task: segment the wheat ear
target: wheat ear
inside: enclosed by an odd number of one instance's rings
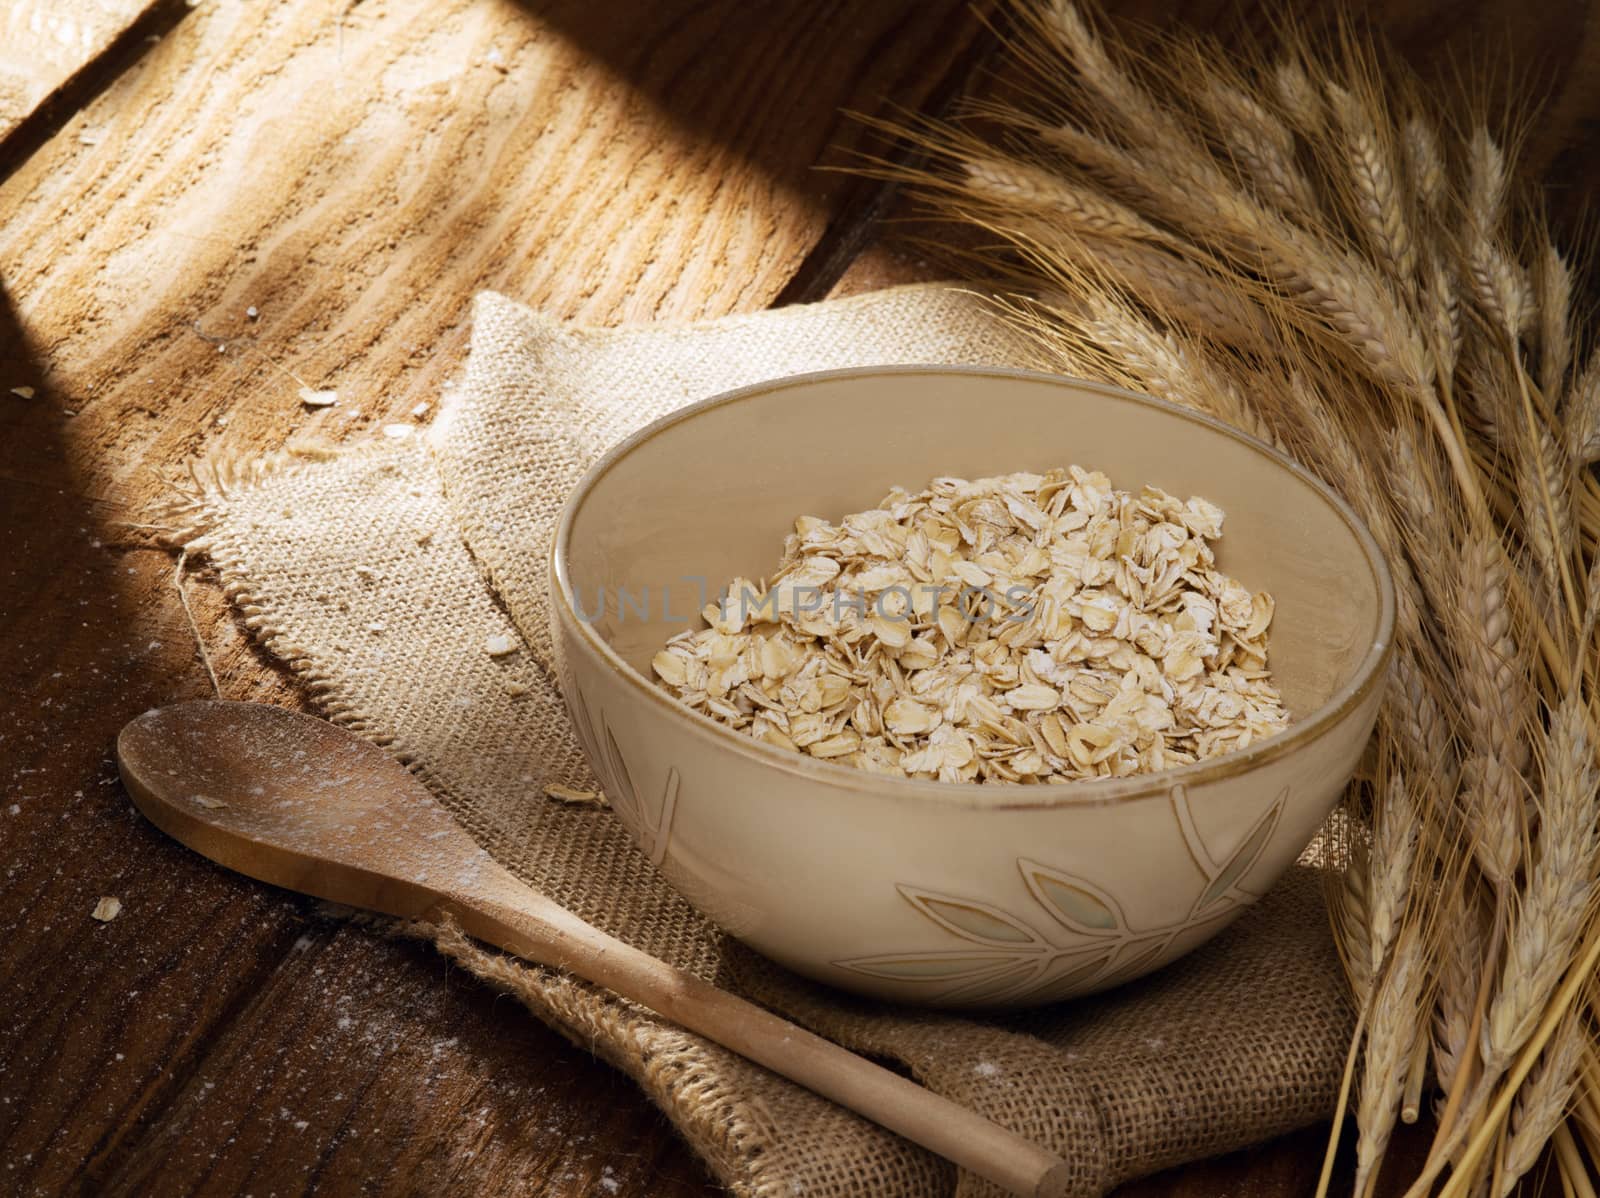
[[[1425,209],[1436,217],[1442,212],[1447,194],[1448,180],[1438,136],[1430,121],[1419,115],[1414,115],[1405,120],[1404,131],[1407,170],[1414,192]]]
[[[1423,273],[1420,289],[1422,315],[1426,321],[1425,332],[1434,361],[1435,380],[1447,394],[1450,390],[1462,343],[1459,289],[1451,273],[1436,254],[1430,256]]]
[[[1504,1154],[1500,1185],[1494,1198],[1508,1198],[1519,1179],[1532,1169],[1564,1118],[1576,1087],[1585,1044],[1585,1030],[1580,1019],[1570,1014],[1555,1036],[1545,1048],[1537,1065],[1522,1086],[1512,1111]]]
[[[972,156],[963,162],[968,190],[981,199],[1031,209],[1063,221],[1081,233],[1108,239],[1122,238],[1160,242],[1172,239],[1125,205],[1090,189],[1077,186],[1042,168],[991,156]]]
[[[1372,972],[1376,973],[1392,947],[1406,909],[1421,820],[1412,790],[1402,772],[1391,765],[1375,811],[1373,845],[1370,860],[1366,923]]]
[[[1461,706],[1477,752],[1464,763],[1467,780],[1467,799],[1478,834],[1473,847],[1481,869],[1501,894],[1509,893],[1521,857],[1524,784],[1522,776],[1530,756],[1523,728],[1527,689],[1524,665],[1514,636],[1507,596],[1510,566],[1499,542],[1482,534],[1468,538],[1462,549],[1456,571],[1456,601],[1451,610],[1461,659],[1458,671]]]
[[[1351,848],[1344,869],[1330,874],[1325,890],[1336,949],[1358,1007],[1366,1011],[1372,996],[1374,983],[1378,975],[1374,963],[1368,926],[1373,868],[1371,844],[1358,840]]]
[[[1597,347],[1576,379],[1566,400],[1564,412],[1567,450],[1570,458],[1575,464],[1583,466],[1591,465],[1600,460],[1600,347]]]
[[[1573,605],[1571,611],[1575,624],[1581,619],[1568,563],[1574,536],[1570,457],[1542,421],[1530,421],[1532,427],[1528,435],[1518,440],[1517,487],[1521,502],[1524,530],[1552,604],[1564,594]]]
[[[1440,1089],[1448,1093],[1455,1087],[1458,1076],[1474,1047],[1471,1041],[1471,1030],[1483,973],[1487,941],[1480,910],[1471,892],[1463,890],[1459,897],[1457,919],[1447,935],[1440,937],[1441,953],[1439,962],[1433,1032],[1435,1070]]]
[[[1287,215],[1302,218],[1322,209],[1309,179],[1297,161],[1294,135],[1264,105],[1233,84],[1213,77],[1199,97],[1209,114],[1218,138],[1259,194]]]
[[[1427,780],[1430,792],[1446,796],[1454,790],[1458,768],[1456,749],[1452,741],[1448,722],[1411,651],[1403,647],[1395,656],[1390,695],[1386,702],[1386,726],[1393,734],[1399,751],[1414,776]]]
[[[1359,1133],[1355,1194],[1369,1194],[1398,1116],[1403,1087],[1419,1029],[1416,1016],[1425,987],[1424,942],[1420,927],[1413,921],[1403,928],[1381,982],[1373,996],[1357,1115]]]
[[[1167,322],[1180,324],[1189,332],[1235,348],[1259,351],[1276,343],[1278,335],[1254,303],[1219,284],[1200,267],[1157,246],[1128,241],[1089,237],[1079,239],[1041,222],[1014,222],[1004,231],[1015,239],[1026,254],[1036,246],[1053,255],[1082,258],[1088,270],[1102,270],[1110,282],[1134,297]]]
[[[1414,287],[1417,264],[1416,244],[1411,232],[1395,156],[1366,96],[1329,82],[1326,88],[1332,109],[1340,128],[1354,201],[1374,253],[1397,285],[1407,289]]]
[[[1504,216],[1507,180],[1503,152],[1485,128],[1477,126],[1469,142],[1466,232],[1468,273],[1476,300],[1491,326],[1513,338],[1530,326],[1534,313],[1527,280],[1497,240]]]
[[[1597,865],[1600,861],[1600,832],[1594,817],[1597,779],[1586,704],[1579,698],[1567,698],[1552,714],[1543,754],[1544,785],[1533,857],[1524,893],[1513,912],[1499,986],[1482,1029],[1482,1058],[1491,1075],[1501,1074],[1526,1043],[1572,957],[1596,893]]]
[[[1068,352],[1102,376],[1117,379],[1172,402],[1209,413],[1270,444],[1277,438],[1245,400],[1232,377],[1218,368],[1199,346],[1168,331],[1157,329],[1141,315],[1090,286],[1082,295],[1070,296],[1079,315],[1074,321],[1079,333],[1068,341],[1057,336],[1054,347]],[[1082,288],[1085,279],[1061,279],[1063,288]]]
[[[1314,137],[1323,132],[1324,114],[1321,97],[1304,66],[1296,57],[1279,61],[1271,73],[1271,85],[1277,101],[1296,126],[1307,136]]]

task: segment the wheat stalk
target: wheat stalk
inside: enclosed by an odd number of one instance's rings
[[[1527,698],[1523,664],[1513,631],[1507,593],[1510,566],[1499,542],[1480,534],[1462,545],[1456,573],[1456,602],[1452,610],[1461,659],[1457,676],[1462,686],[1460,697],[1474,752],[1465,764],[1468,777],[1465,799],[1473,815],[1478,834],[1474,848],[1481,870],[1502,894],[1510,891],[1521,858],[1524,785],[1522,775],[1530,754],[1522,729]]]
[[[945,216],[976,219],[1005,250],[961,264],[1021,296],[1004,307],[1060,369],[1102,377],[1207,410],[1291,452],[1349,499],[1390,561],[1397,594],[1396,655],[1370,766],[1349,810],[1370,801],[1370,828],[1329,897],[1340,955],[1360,1002],[1363,1069],[1341,1087],[1356,1098],[1358,1190],[1371,1188],[1399,1111],[1416,1107],[1428,1058],[1444,1091],[1434,1149],[1410,1193],[1424,1195],[1448,1168],[1447,1194],[1503,1193],[1547,1145],[1578,1193],[1582,1145],[1600,1143],[1600,1130],[1571,1120],[1566,1109],[1600,1114],[1599,1013],[1589,972],[1600,958],[1600,934],[1591,930],[1600,868],[1600,801],[1593,770],[1600,729],[1600,486],[1583,468],[1600,458],[1600,356],[1575,295],[1573,257],[1552,242],[1537,201],[1516,181],[1506,139],[1462,102],[1451,112],[1413,82],[1387,74],[1359,36],[1319,42],[1297,35],[1274,61],[1252,49],[1242,62],[1185,34],[1126,55],[1072,4],[1053,0],[1024,20],[1017,87],[973,110],[1010,139],[1002,149],[980,131],[926,126],[914,131],[938,163],[919,188]]]
[[[979,199],[1032,209],[1066,223],[1067,227],[1079,233],[1108,240],[1123,239],[1158,242],[1169,240],[1160,230],[1123,204],[1083,186],[1075,185],[1040,167],[983,154],[964,158],[968,189]]]
[[[1494,1073],[1504,1070],[1524,1046],[1565,970],[1590,912],[1600,874],[1600,827],[1595,822],[1596,776],[1585,703],[1570,697],[1552,714],[1544,752],[1545,791],[1539,806],[1539,825],[1527,885],[1511,921],[1500,985],[1482,1032],[1482,1053],[1486,1067]]]
[[[1419,1031],[1415,1016],[1426,982],[1422,931],[1414,924],[1407,924],[1402,930],[1381,983],[1373,996],[1357,1117],[1360,1130],[1355,1191],[1359,1195],[1369,1194],[1398,1116],[1405,1079]]]
[[[1494,1198],[1508,1198],[1520,1178],[1532,1169],[1564,1118],[1577,1084],[1586,1039],[1580,1021],[1570,1015],[1541,1056],[1539,1062],[1520,1091],[1512,1112],[1505,1150],[1501,1183]]]
[[[1401,190],[1400,175],[1394,153],[1379,125],[1372,118],[1372,106],[1354,92],[1331,82],[1326,85],[1331,107],[1342,132],[1352,193],[1373,251],[1396,284],[1407,289],[1415,285],[1417,255]]]
[[[1374,820],[1374,840],[1370,858],[1366,924],[1371,971],[1375,975],[1393,946],[1406,909],[1421,822],[1409,782],[1397,769],[1391,768]]]

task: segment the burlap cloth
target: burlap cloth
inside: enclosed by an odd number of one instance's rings
[[[608,811],[563,805],[543,796],[547,782],[594,788],[551,678],[544,556],[560,505],[585,466],[617,439],[683,403],[758,380],[806,370],[893,362],[1030,364],[1030,350],[974,297],[948,288],[911,286],[857,298],[693,325],[601,330],[558,324],[493,293],[479,296],[466,378],[427,437],[364,443],[344,451],[216,467],[180,505],[182,545],[212,561],[232,601],[261,642],[305,679],[325,714],[387,746],[419,773],[493,856],[584,918],[658,956],[777,1009],[851,1048],[900,1064],[929,1086],[1056,1150],[1076,1167],[1075,1194],[1099,1195],[1124,1179],[1259,1141],[1329,1115],[1353,1022],[1315,878],[1302,869],[1208,947],[1158,974],[1099,998],[989,1019],[893,1008],[832,992],[788,974],[719,934],[660,879]],[[991,1194],[993,1188],[894,1136],[626,1003],[556,973],[522,966],[444,932],[439,947],[639,1082],[731,1191],[745,1196],[907,1196]],[[485,641],[499,633],[521,634],[522,651],[491,658]]]

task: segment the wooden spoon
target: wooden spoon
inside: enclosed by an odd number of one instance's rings
[[[199,701],[148,711],[123,727],[116,746],[121,775],[139,810],[163,831],[209,858],[251,877],[336,902],[409,919],[454,918],[467,933],[528,960],[561,969],[623,996],[852,1110],[1014,1193],[1041,1197],[1065,1195],[1070,1167],[1054,1154],[913,1082],[599,931],[519,880],[490,858],[415,777],[380,747],[322,720],[263,704]]]

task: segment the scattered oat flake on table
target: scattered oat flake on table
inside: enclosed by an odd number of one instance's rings
[[[101,922],[109,922],[117,918],[122,909],[122,904],[119,899],[113,896],[101,896],[91,914],[93,918]]]
[[[568,805],[601,807],[606,805],[606,800],[601,792],[570,787],[559,784],[549,784],[544,789],[545,796],[551,799]]]
[[[501,633],[489,636],[486,640],[484,646],[486,653],[492,657],[498,657],[507,655],[516,651],[517,644],[514,638],[507,634]]]
[[[385,436],[394,439],[402,439],[410,437],[415,430],[415,425],[404,423],[384,424],[382,431]]]
[[[523,696],[529,693],[530,689],[529,685],[523,682],[515,680],[510,680],[505,683],[504,689],[506,694],[514,698]]]
[[[37,393],[33,387],[24,385],[11,388],[11,393],[23,399],[33,399]]]
[[[304,404],[311,407],[325,407],[337,404],[338,394],[336,389],[319,390],[304,386],[299,389],[299,397]]]

